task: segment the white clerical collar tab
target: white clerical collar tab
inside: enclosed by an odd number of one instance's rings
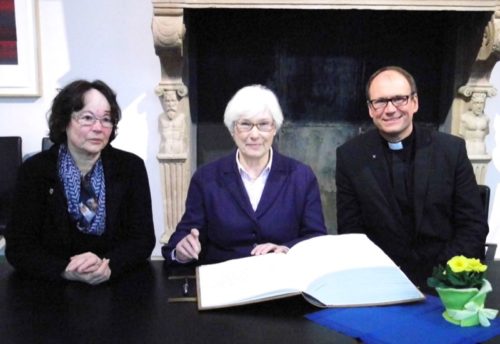
[[[403,144],[400,140],[400,142],[388,142],[389,149],[392,150],[402,150],[403,148]]]

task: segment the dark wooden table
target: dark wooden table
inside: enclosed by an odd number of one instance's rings
[[[108,284],[93,287],[77,283],[52,283],[27,278],[17,273],[5,262],[0,264],[0,343],[144,343],[171,343],[175,344],[196,343],[356,343],[353,339],[320,326],[306,319],[304,315],[318,310],[300,297],[291,298],[233,308],[199,312],[194,302],[169,303],[168,298],[182,296],[183,279],[168,279],[171,274],[179,275],[193,272],[178,269],[174,271],[165,269],[162,261],[154,261],[118,280]],[[495,289],[488,299],[488,306],[500,308],[500,261],[490,267],[490,279]]]

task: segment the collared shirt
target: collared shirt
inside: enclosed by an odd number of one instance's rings
[[[392,163],[396,156],[404,163],[405,167],[405,179],[404,183],[407,184],[407,188],[412,189],[412,184],[411,186],[413,171],[412,169],[414,160],[414,149],[415,127],[410,135],[401,141],[397,143],[388,143],[381,135],[381,139],[385,148],[384,152],[390,172],[391,180],[394,185],[394,179],[393,172],[391,168]],[[397,145],[396,149],[393,148]]]
[[[399,143],[395,148],[394,142],[392,145],[387,142],[381,137],[384,147],[385,145],[384,153],[386,157],[387,164],[396,200],[398,204],[403,219],[404,229],[411,233],[414,233],[414,206],[413,202],[414,196],[414,185],[413,181],[414,169],[414,161],[415,151],[414,153],[415,127],[410,135]]]
[[[267,165],[256,179],[252,179],[249,173],[245,169],[239,160],[239,149],[237,150],[236,155],[236,161],[238,169],[246,191],[249,197],[252,207],[254,211],[256,210],[261,198],[265,185],[271,169],[273,154],[272,148],[270,148],[269,160]]]

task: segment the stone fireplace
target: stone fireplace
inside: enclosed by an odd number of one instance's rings
[[[335,148],[347,139],[371,127],[364,99],[364,84],[371,73],[382,66],[392,64],[401,65],[415,76],[419,90],[421,109],[416,115],[421,124],[464,137],[478,182],[484,183],[486,167],[491,158],[485,147],[485,137],[490,130],[484,107],[486,100],[497,92],[489,82],[491,72],[500,54],[500,0],[448,1],[415,0],[311,1],[284,0],[264,1],[187,0],[183,1],[153,0],[154,12],[152,28],[156,53],[161,61],[161,77],[156,89],[164,110],[159,119],[160,146],[157,156],[161,171],[165,226],[161,241],[165,242],[174,230],[184,211],[184,204],[191,173],[199,165],[214,159],[234,148],[232,141],[221,121],[226,103],[240,87],[254,83],[265,84],[278,94],[285,116],[285,123],[275,143],[277,149],[310,165],[318,176],[327,225],[335,233]]]

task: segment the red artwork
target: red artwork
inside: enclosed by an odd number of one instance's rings
[[[15,17],[15,11],[14,0],[0,0],[0,65],[14,65],[18,63],[17,45],[17,41]]]

